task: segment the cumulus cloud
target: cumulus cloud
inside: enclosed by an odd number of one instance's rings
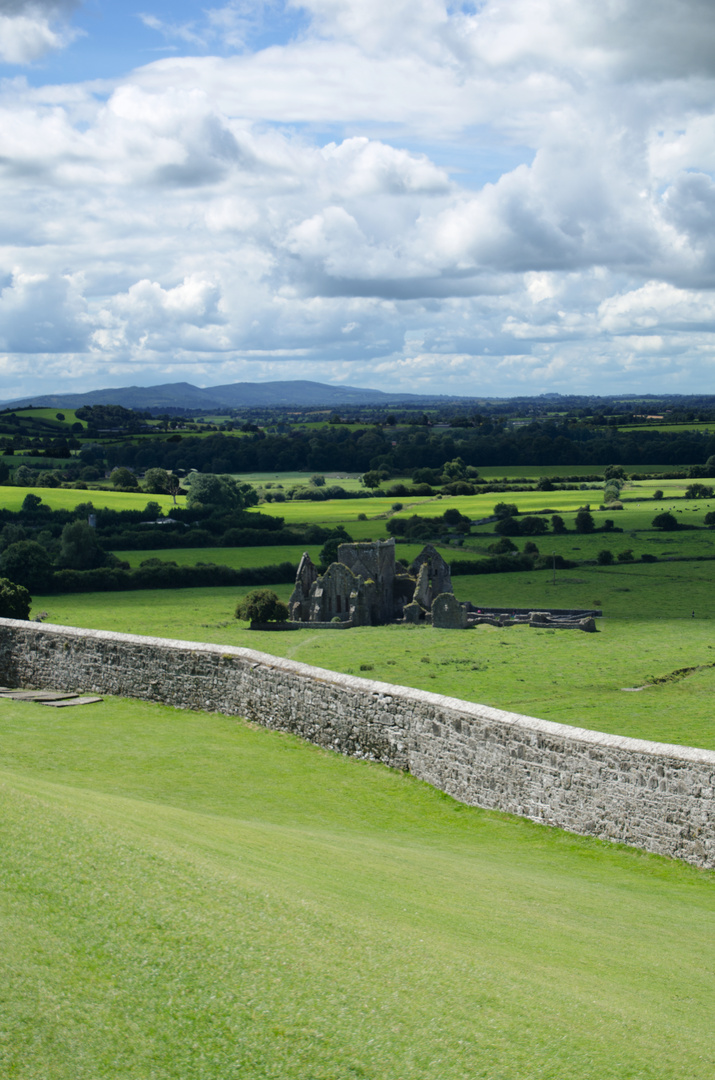
[[[168,27],[149,11],[143,20],[181,46],[185,54],[146,65],[109,84],[44,88],[8,82],[0,93],[2,201],[0,271],[9,276],[0,300],[0,347],[13,354],[66,355],[116,372],[145,364],[147,372],[194,371],[197,381],[280,374],[291,361],[317,377],[467,392],[602,386],[602,378],[631,389],[651,369],[664,386],[687,371],[695,386],[708,367],[715,284],[715,111],[713,107],[715,9],[699,0],[612,0],[597,7],[584,0],[487,0],[477,6],[442,1],[315,0],[257,6],[238,0],[206,11],[195,23]],[[260,21],[287,12],[307,20],[293,40],[250,51]],[[42,19],[59,26],[72,5],[0,5],[0,19]],[[474,172],[466,182],[454,164],[471,155]],[[203,55],[220,41],[238,55]],[[488,156],[489,176],[478,166]]]
[[[79,0],[3,0],[0,4],[0,62],[16,65],[26,65],[41,58],[49,52],[64,48],[77,37],[78,31],[68,25],[67,18],[74,9],[79,6]]]

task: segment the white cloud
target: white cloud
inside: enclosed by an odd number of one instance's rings
[[[0,5],[0,62],[16,65],[26,65],[40,59],[50,52],[64,48],[77,38],[79,32],[68,25],[65,19],[78,4],[68,0],[4,0]]]
[[[297,8],[313,22],[289,43],[248,52],[251,36],[276,5],[255,8],[242,1],[212,9],[182,33],[205,49],[219,39],[245,51],[240,56],[177,56],[140,68],[113,84],[38,88],[16,81],[0,87],[0,170],[2,177],[0,273],[14,274],[0,298],[0,346],[9,353],[47,355],[64,350],[78,368],[91,356],[94,370],[196,371],[207,382],[230,371],[275,373],[293,361],[317,377],[340,377],[369,383],[379,377],[404,386],[512,388],[589,385],[606,370],[614,386],[641,377],[651,358],[662,381],[685,373],[695,386],[707,368],[715,284],[715,121],[711,53],[715,9],[696,0],[611,0],[598,8],[583,0],[485,0],[475,14],[448,8],[442,0],[378,4],[376,0],[307,0]],[[0,19],[43,18],[54,27],[70,6],[0,6]],[[468,188],[448,165],[465,157],[494,157],[490,181],[472,177]],[[181,39],[149,13],[144,21]]]

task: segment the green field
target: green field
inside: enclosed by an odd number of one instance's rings
[[[483,606],[528,607],[602,607],[605,613],[597,634],[513,627],[450,631],[400,625],[337,632],[309,629],[288,633],[254,633],[233,618],[236,602],[249,588],[166,590],[37,597],[32,612],[46,611],[49,622],[165,637],[239,645],[370,678],[421,688],[535,716],[617,734],[715,749],[715,720],[712,709],[715,674],[715,649],[712,617],[715,613],[715,581],[710,562],[654,563],[557,571],[555,586],[550,571],[454,577],[457,596]],[[279,584],[274,590],[286,601],[292,586]]]
[[[78,420],[74,409],[61,408],[21,408],[23,409],[9,410],[8,416],[10,412],[19,418],[31,420],[36,419],[50,422],[58,428],[58,432],[68,429],[75,423],[80,422],[83,427],[87,428],[87,421]],[[65,417],[63,421],[57,420],[58,412]]]
[[[0,1024],[0,1072],[20,1080],[405,1080],[710,1080],[713,1074],[712,1003],[715,992],[714,875],[671,861],[458,804],[410,776],[339,756],[223,716],[189,713],[141,702],[108,699],[96,706],[58,711],[27,703],[0,702],[3,755],[0,771],[3,941]]]
[[[148,494],[144,492],[123,492],[111,490],[83,490],[52,488],[0,486],[0,508],[16,512],[20,510],[25,497],[29,493],[39,496],[44,504],[53,510],[71,509],[80,504],[92,503],[96,509],[105,508],[116,510],[143,510],[149,501],[158,502],[168,517],[174,504],[172,496]],[[180,505],[185,505],[185,496],[179,496],[176,501]]]

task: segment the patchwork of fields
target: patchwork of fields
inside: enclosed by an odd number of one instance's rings
[[[0,1073],[23,1080],[504,1080],[710,1080],[714,1072],[710,1007],[715,994],[714,875],[685,865],[458,804],[413,777],[338,756],[227,717],[185,712],[138,701],[108,699],[100,704],[58,711],[37,704],[0,701],[0,776],[3,951],[0,955]],[[237,645],[608,732],[715,749],[714,533],[704,530],[652,531],[652,515],[670,506],[700,525],[707,503],[682,500],[683,483],[657,482],[667,498],[653,501],[654,482],[625,490],[626,510],[600,513],[598,491],[520,493],[404,502],[402,513],[436,516],[452,505],[473,519],[487,515],[502,497],[525,511],[551,508],[572,528],[577,507],[590,500],[597,525],[610,516],[622,532],[536,536],[540,551],[588,562],[573,569],[455,576],[456,595],[485,606],[604,608],[597,635],[514,626],[449,632],[414,626],[255,634],[232,616],[245,587],[36,596],[32,608],[56,623]],[[343,524],[355,539],[386,537],[392,498],[262,505],[292,523]],[[147,557],[251,567],[300,558],[301,544],[259,548],[202,548],[118,553],[135,566]],[[142,509],[146,494],[38,491],[52,507],[86,502]],[[657,562],[588,564],[603,547],[657,555]],[[446,557],[480,560],[495,537],[483,529]],[[412,559],[422,545],[399,544],[397,555]],[[291,585],[274,587],[286,599]]]

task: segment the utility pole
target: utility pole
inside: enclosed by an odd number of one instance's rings
[[[552,551],[553,561],[553,584],[555,587],[556,581],[556,565],[555,561],[556,555],[555,550],[553,553]]]

